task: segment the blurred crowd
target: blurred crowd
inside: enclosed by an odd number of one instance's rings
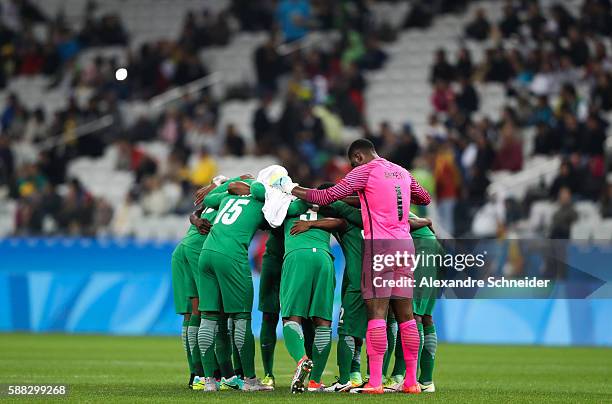
[[[529,215],[530,206],[535,201],[547,198],[557,202],[558,215],[554,213],[549,235],[556,238],[567,238],[575,215],[562,215],[575,200],[591,200],[598,203],[601,216],[610,217],[612,182],[609,178],[610,164],[606,165],[605,147],[612,93],[610,54],[611,5],[609,1],[585,0],[577,16],[570,14],[561,1],[544,10],[535,1],[503,1],[503,18],[491,22],[484,9],[478,8],[473,17],[464,28],[465,41],[476,41],[486,48],[484,60],[473,60],[468,46],[462,46],[452,62],[444,49],[437,50],[430,74],[433,90],[431,98],[432,114],[426,135],[430,143],[428,147],[437,157],[433,166],[439,210],[442,221],[452,234],[472,234],[480,236],[496,236]],[[561,156],[563,161],[559,175],[547,190],[543,184],[529,190],[524,200],[504,199],[503,195],[487,195],[490,172],[502,170],[517,172],[523,168],[526,150],[532,150],[532,155]],[[506,104],[498,118],[479,113],[480,98],[474,83],[493,83],[503,87]],[[535,133],[531,138],[524,133]]]
[[[82,66],[76,62],[78,53],[90,47],[109,45],[129,46],[129,32],[117,14],[98,16],[95,0],[85,3],[85,20],[80,31],[69,29],[61,12],[49,17],[27,0],[9,0],[0,20],[0,47],[3,51],[0,69],[0,89],[13,77],[43,74],[49,77],[49,87],[65,86],[72,95],[64,109],[48,117],[42,108],[27,109],[14,94],[9,96],[1,116],[0,155],[0,183],[18,203],[17,234],[130,234],[130,225],[142,216],[189,212],[194,188],[208,182],[217,172],[217,157],[274,154],[300,184],[315,185],[324,180],[337,180],[349,170],[344,155],[343,127],[352,127],[374,142],[381,155],[407,168],[436,198],[441,225],[452,235],[496,236],[508,225],[526,216],[532,202],[544,197],[570,204],[579,197],[599,202],[603,217],[612,216],[612,185],[606,182],[604,146],[608,124],[604,115],[612,109],[611,60],[609,56],[610,2],[585,0],[579,16],[571,15],[561,4],[542,10],[534,1],[505,1],[503,19],[494,22],[480,9],[465,28],[465,41],[478,41],[488,48],[484,60],[474,60],[466,45],[455,56],[438,49],[431,67],[431,113],[425,134],[415,133],[409,121],[398,129],[386,122],[368,122],[365,114],[366,71],[382,68],[389,57],[383,46],[399,34],[389,24],[374,19],[370,1],[276,0],[253,1],[233,0],[229,9],[213,15],[207,10],[194,10],[186,15],[178,39],[144,43],[128,50],[125,63],[131,79],[120,82],[114,78],[119,61],[112,57],[95,57]],[[198,53],[205,47],[227,45],[237,31],[266,31],[267,39],[252,55],[257,82],[249,88],[232,88],[220,99],[206,90],[186,96],[158,116],[142,115],[127,125],[119,110],[117,100],[146,100],[177,85],[185,84],[209,74]],[[533,154],[565,156],[561,172],[550,189],[532,189],[524,201],[502,200],[503,210],[487,191],[492,170],[520,171],[524,165],[524,141],[532,141]],[[80,156],[101,157],[110,144],[118,151],[117,169],[134,173],[135,183],[121,206],[113,208],[103,195],[93,196],[86,185],[65,175],[69,161]],[[251,118],[255,143],[251,146],[235,124],[220,124],[219,108],[228,98],[258,98],[258,107]],[[415,1],[400,29],[427,28],[438,14],[463,11],[468,1]],[[496,83],[504,87],[507,104],[499,116],[481,115],[480,83]],[[107,115],[112,117],[112,125],[80,138],[75,128]],[[164,162],[147,153],[138,142],[163,141],[171,150]],[[310,31],[329,32],[323,44],[302,47],[302,41]],[[45,26],[45,36],[34,35],[34,26]],[[282,102],[280,115],[271,111],[278,100]],[[532,140],[522,136],[525,129],[536,132]],[[84,93],[87,103],[79,102]]]

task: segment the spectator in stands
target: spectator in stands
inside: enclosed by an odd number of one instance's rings
[[[420,150],[419,144],[414,134],[412,127],[409,123],[405,123],[402,128],[398,141],[394,149],[389,156],[389,160],[407,169],[411,169],[412,167],[413,161],[417,156]]]
[[[521,170],[523,163],[523,149],[521,141],[517,138],[515,125],[511,122],[506,122],[500,130],[500,138],[499,147],[497,151],[497,157],[493,166],[493,170],[507,170],[515,172]]]
[[[497,47],[499,48],[486,50],[486,59],[484,67],[485,73],[485,81],[505,83],[512,78],[515,72],[513,71],[512,66],[505,53],[501,47]]]
[[[269,114],[269,110],[272,100],[271,95],[265,94],[260,100],[259,106],[255,112],[252,119],[253,132],[258,154],[266,154],[271,152],[276,135],[273,121]]]
[[[515,34],[518,34],[521,23],[517,10],[513,7],[512,1],[506,1],[503,8],[503,15],[502,20],[498,23],[499,30],[504,38],[507,38]]]
[[[569,56],[574,66],[578,66],[580,67],[585,66],[589,59],[590,53],[589,47],[581,31],[575,26],[569,27],[568,38],[568,44],[565,50]]]
[[[0,135],[0,185],[9,185],[13,177],[14,171],[14,156],[10,146],[10,140],[8,136],[4,135]]]
[[[474,19],[470,22],[469,22],[465,28],[465,35],[469,38],[474,39],[478,41],[483,41],[488,38],[490,34],[491,26],[487,18],[485,10],[481,8],[478,8],[475,13]]]
[[[136,227],[143,215],[143,211],[141,206],[138,202],[137,194],[133,191],[127,193],[124,201],[114,214],[111,226],[113,235],[121,237],[133,236],[135,232]]]
[[[432,66],[430,74],[430,82],[435,83],[441,80],[448,82],[454,79],[455,75],[455,71],[453,66],[447,61],[446,52],[444,49],[438,49],[436,52],[434,65]]]
[[[191,180],[194,185],[198,186],[202,186],[208,184],[213,178],[217,173],[217,164],[214,158],[210,154],[207,148],[201,148],[200,155],[191,173]]]
[[[546,126],[551,126],[554,122],[554,115],[553,111],[548,102],[548,97],[545,95],[540,95],[537,99],[537,103],[534,107],[532,111],[531,117],[527,120],[530,125],[537,125],[542,124]]]
[[[556,110],[557,115],[560,115],[566,111],[575,115],[578,119],[582,119],[586,118],[587,112],[587,106],[585,101],[580,97],[578,95],[576,91],[575,86],[569,83],[564,83],[561,88],[560,95]]]
[[[600,204],[600,213],[603,218],[612,218],[612,181],[608,181],[608,182],[604,188],[601,199]]]
[[[551,222],[551,226],[549,236],[552,239],[570,239],[570,230],[573,223],[578,219],[578,215],[573,205],[572,198],[572,193],[570,188],[564,186],[559,189],[557,197],[557,208],[552,217]]]
[[[84,188],[78,180],[72,179],[69,183],[68,190],[64,199],[60,210],[57,216],[58,228],[62,233],[66,233],[72,235],[86,234],[91,234],[91,228],[93,217],[93,198]]]
[[[549,192],[549,196],[553,199],[557,198],[562,188],[567,188],[573,195],[579,191],[579,186],[580,178],[577,177],[574,171],[574,168],[569,160],[565,160],[561,163],[558,176],[554,180],[550,188]]]
[[[257,77],[258,87],[258,91],[260,94],[264,94],[268,92],[275,93],[277,90],[277,81],[279,77],[283,72],[284,68],[282,59],[277,50],[278,41],[276,35],[273,34],[269,36],[267,41],[256,49],[254,56],[254,60]]]
[[[42,192],[48,181],[45,175],[39,171],[37,164],[24,164],[21,168],[17,178],[16,184],[18,195],[22,197],[30,197]]]
[[[241,134],[239,134],[234,124],[231,123],[226,126],[225,141],[225,153],[233,156],[242,157],[245,153],[245,143]]]
[[[183,130],[177,109],[172,108],[167,111],[165,115],[162,123],[159,130],[158,134],[161,140],[167,143],[172,145],[178,142],[183,135]]]
[[[99,197],[94,199],[93,226],[93,231],[97,234],[108,234],[112,220],[113,216],[113,209],[110,203],[103,197]]]
[[[435,82],[434,90],[431,96],[431,102],[432,106],[436,112],[448,112],[450,105],[455,101],[455,95],[452,89],[449,85],[447,81],[441,79]]]
[[[436,189],[438,211],[440,219],[440,224],[450,235],[454,235],[454,211],[457,200],[460,194],[461,180],[461,176],[454,155],[452,148],[449,142],[444,142],[437,146],[434,163],[435,190]]]
[[[551,62],[547,60],[543,60],[538,72],[534,76],[529,86],[530,91],[537,96],[548,96],[557,92],[560,84],[559,77],[553,69]]]
[[[361,69],[369,70],[373,70],[380,69],[384,64],[388,57],[388,55],[382,49],[376,37],[372,35],[370,35],[365,42],[366,49],[364,54],[359,59],[357,63]]]
[[[164,192],[162,188],[162,184],[159,177],[155,176],[149,176],[144,179],[143,184],[143,191],[141,199],[141,202],[144,213],[148,215],[159,216],[169,213],[172,207],[169,203],[167,195]]]
[[[473,74],[474,68],[472,61],[471,54],[468,48],[462,47],[459,51],[457,56],[457,60],[454,68],[457,78],[471,78]]]
[[[604,155],[604,144],[606,140],[606,136],[605,129],[600,121],[599,117],[595,113],[591,113],[587,118],[584,133],[584,137],[582,140],[582,152],[586,155],[591,157],[602,156]]]
[[[428,139],[440,141],[446,140],[448,136],[448,132],[446,127],[441,123],[439,121],[437,114],[433,113],[429,115],[428,126],[425,131],[425,135]]]
[[[549,126],[543,122],[539,122],[536,126],[536,130],[534,140],[533,153],[536,155],[547,155],[552,154],[553,148],[554,136]]]
[[[481,207],[486,201],[486,195],[490,182],[485,171],[481,167],[474,165],[471,169],[469,181],[467,183],[467,203],[472,207]]]
[[[563,115],[563,123],[558,128],[561,140],[561,151],[567,154],[581,151],[585,132],[585,128],[583,124],[579,122],[576,116],[568,110]]]
[[[455,102],[460,110],[468,116],[475,112],[479,109],[479,97],[475,89],[469,76],[462,76],[460,79],[460,91],[456,97]]]
[[[526,24],[530,31],[532,39],[536,40],[541,39],[547,22],[545,17],[543,16],[540,8],[538,2],[530,2],[527,8],[527,13]]]
[[[596,78],[596,82],[591,91],[591,102],[596,105],[602,110],[606,112],[612,110],[612,75],[608,72],[602,71],[597,74]]]
[[[281,0],[278,4],[276,13],[278,22],[283,35],[284,42],[290,42],[298,40],[302,38],[308,33],[311,22],[311,10],[309,2],[306,0]]]

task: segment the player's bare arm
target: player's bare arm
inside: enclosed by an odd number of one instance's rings
[[[432,220],[428,218],[424,218],[416,217],[415,218],[411,218],[409,219],[410,229],[412,230],[416,230],[425,227],[431,226],[432,224]]]
[[[316,228],[324,230],[331,232],[339,231],[343,231],[347,226],[346,220],[338,218],[326,218],[313,221],[304,221],[300,220],[295,222],[290,231],[290,235],[296,235],[307,231],[312,228]]]
[[[236,181],[229,184],[228,189],[228,193],[235,195],[247,195],[251,193],[250,189],[250,185],[244,182],[240,181]]]

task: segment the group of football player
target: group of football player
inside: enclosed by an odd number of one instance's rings
[[[289,388],[292,393],[311,392],[341,392],[364,393],[435,391],[433,375],[437,338],[432,316],[435,300],[435,290],[415,287],[409,294],[398,293],[397,299],[410,303],[407,316],[397,311],[392,290],[385,296],[384,320],[378,319],[372,307],[382,307],[377,296],[364,293],[364,237],[373,232],[370,208],[362,213],[365,191],[348,187],[345,183],[319,185],[320,193],[336,195],[332,203],[313,204],[314,192],[300,194],[299,187],[284,176],[255,180],[249,173],[235,178],[216,177],[211,184],[197,191],[195,201],[197,209],[190,217],[191,226],[172,254],[172,276],[176,312],[184,316],[182,338],[191,374],[189,385],[193,390],[214,391],[221,390],[270,391],[275,389],[274,362],[277,323],[281,320],[285,347],[297,366]],[[259,280],[259,309],[263,314],[259,342],[265,378],[257,379],[255,372],[255,340],[251,325],[254,288],[248,253],[250,244],[258,230],[268,232]],[[345,262],[341,288],[341,306],[338,324],[337,362],[339,375],[333,383],[324,386],[322,378],[332,346],[332,323],[335,282],[334,259],[330,243],[332,235],[341,247]],[[402,204],[401,186],[397,186],[397,222],[411,233],[406,236],[418,251],[437,253],[440,249],[429,219],[418,217],[408,211],[410,204]],[[385,174],[382,178],[405,182],[413,194],[424,192],[412,177],[376,155],[370,144],[361,142],[348,149],[352,166],[373,166],[371,178],[376,177],[377,164]],[[421,265],[413,268],[415,281],[424,276],[436,276],[437,267]],[[362,376],[361,349],[368,339],[375,342],[384,339],[376,345],[367,344],[368,358],[366,377]],[[276,201],[273,214],[264,207],[281,193],[286,203]],[[415,339],[405,330],[412,325],[419,335]],[[375,373],[382,374],[382,379],[373,384],[372,380]],[[373,157],[360,160],[359,153],[367,155],[371,151]],[[389,373],[392,357],[396,362]],[[336,192],[339,186],[349,189]],[[364,233],[364,217],[368,222]]]

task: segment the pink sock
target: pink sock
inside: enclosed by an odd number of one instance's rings
[[[407,387],[415,385],[417,381],[416,375],[417,371],[417,362],[419,346],[419,336],[415,319],[399,324],[399,328],[401,337],[403,353],[406,366],[406,373],[404,383]]]
[[[368,321],[368,328],[366,334],[366,344],[370,370],[370,375],[369,384],[373,387],[377,387],[382,385],[382,371],[384,356],[387,349],[386,320],[382,319],[374,319]],[[417,343],[418,341],[418,334],[417,336]]]

